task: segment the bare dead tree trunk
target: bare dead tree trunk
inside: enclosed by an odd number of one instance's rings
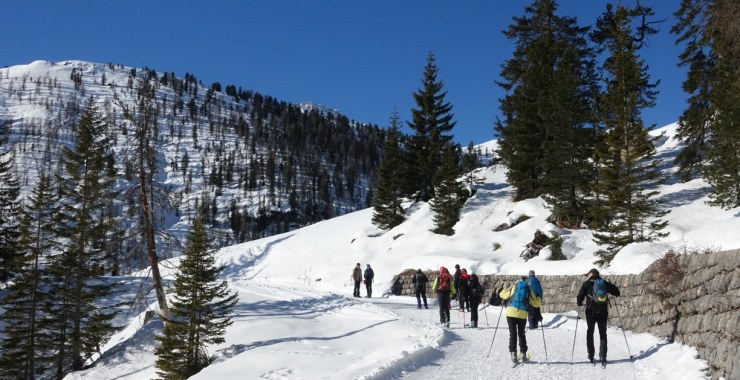
[[[153,206],[150,202],[148,189],[151,185],[151,175],[148,171],[149,144],[151,139],[156,140],[156,136],[150,136],[155,133],[158,114],[155,102],[153,89],[149,81],[144,77],[139,80],[137,88],[138,102],[138,115],[133,115],[129,112],[129,108],[122,102],[118,103],[123,111],[124,117],[132,122],[135,127],[136,149],[136,156],[139,184],[139,198],[141,209],[141,220],[147,255],[150,263],[153,286],[162,318],[166,325],[170,315],[158,262],[155,235],[155,227],[153,219]]]
[[[140,175],[140,200],[142,207],[142,220],[145,238],[147,254],[149,258],[150,262],[153,285],[161,315],[165,324],[168,323],[170,316],[162,280],[159,268],[156,250],[155,234],[152,221],[145,183],[146,176],[145,166],[142,159],[139,165]]]

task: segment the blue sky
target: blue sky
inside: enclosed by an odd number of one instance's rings
[[[149,68],[183,75],[189,72],[205,83],[233,84],[293,103],[311,101],[336,109],[353,120],[387,126],[394,107],[403,120],[410,120],[410,109],[415,106],[412,95],[420,86],[427,53],[433,51],[457,122],[454,132],[456,141],[465,145],[471,141],[478,143],[494,139],[493,124],[499,114],[498,99],[504,94],[496,84],[502,63],[511,56],[512,44],[501,33],[530,1],[498,0],[443,1],[439,0],[366,1],[336,0],[305,1],[273,0],[144,1],[70,0],[63,1],[5,0],[0,7],[4,18],[0,35],[0,67],[27,63],[41,59],[54,61],[74,59]],[[676,121],[684,108],[686,96],[680,89],[686,71],[676,66],[679,49],[668,31],[675,22],[672,15],[679,1],[644,0],[643,4],[654,7],[658,19],[668,19],[643,53],[653,80],[661,80],[657,105],[643,114],[646,123],[661,126]],[[584,0],[561,0],[559,14],[577,17],[580,25],[590,25],[605,8],[606,1]]]

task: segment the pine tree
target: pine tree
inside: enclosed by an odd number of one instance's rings
[[[459,164],[460,150],[459,145],[453,144],[449,144],[444,153],[442,165],[435,175],[435,183],[438,184],[435,190],[435,197],[431,200],[430,205],[431,209],[434,213],[433,219],[435,224],[434,232],[446,235],[453,235],[455,232],[453,227],[459,221],[462,208],[469,195],[469,194],[457,180],[459,173]]]
[[[722,61],[718,66],[717,70],[725,74],[720,76],[714,83],[714,91],[711,101],[717,111],[712,120],[710,136],[707,141],[705,167],[703,176],[712,187],[713,191],[709,194],[710,198],[709,204],[728,209],[740,207],[740,85],[738,71],[740,65]]]
[[[595,243],[607,246],[596,253],[599,258],[597,262],[602,265],[608,264],[622,247],[634,242],[651,241],[666,234],[659,232],[668,224],[658,219],[667,213],[659,209],[659,203],[655,198],[657,191],[653,188],[662,181],[658,166],[661,161],[654,159],[655,148],[639,115],[643,109],[654,105],[656,84],[650,82],[646,67],[637,54],[644,38],[656,32],[647,20],[654,14],[650,8],[639,5],[629,9],[617,4],[615,11],[611,5],[607,5],[607,9],[597,21],[597,26],[591,37],[605,49],[607,57],[603,65],[605,86],[605,91],[600,102],[600,111],[606,130],[605,140],[600,151],[600,187],[596,190],[603,197],[609,220],[594,236]],[[642,21],[634,31],[632,24],[636,19]]]
[[[16,205],[20,190],[18,182],[13,172],[13,161],[12,153],[4,148],[7,141],[4,135],[6,131],[6,125],[0,121],[0,282],[6,281],[14,271],[15,262],[17,258],[18,222],[17,218],[18,212]]]
[[[206,345],[223,343],[225,330],[231,323],[231,319],[227,316],[237,301],[237,295],[229,290],[226,281],[217,281],[223,267],[216,266],[214,252],[210,250],[211,241],[204,226],[201,211],[190,229],[187,246],[174,281],[174,298],[171,306],[171,319],[165,326],[161,336],[156,337],[161,346],[156,349],[158,374],[162,379],[186,379],[209,365],[211,361],[206,349]]]
[[[50,177],[42,174],[40,179],[29,199],[30,203],[22,212],[19,247],[22,256],[18,266],[20,274],[7,289],[7,294],[3,301],[3,312],[0,320],[4,326],[2,332],[2,342],[0,346],[0,378],[33,379],[39,374],[44,374],[49,368],[50,363],[42,340],[43,328],[40,323],[43,318],[42,305],[48,299],[42,263],[53,251],[56,246],[55,223],[53,219],[55,200],[51,185]]]
[[[516,189],[515,199],[519,200],[545,195],[553,206],[556,219],[572,225],[584,217],[583,202],[593,175],[593,168],[590,164],[593,153],[593,133],[588,124],[593,120],[592,111],[596,92],[593,53],[585,38],[588,28],[578,27],[574,18],[556,16],[557,4],[551,0],[536,0],[525,8],[525,17],[516,18],[504,33],[515,45],[513,57],[506,62],[501,72],[502,81],[498,83],[507,93],[499,106],[505,118],[495,123],[500,145],[498,153],[507,169],[507,179]]]
[[[670,32],[678,35],[678,42],[686,42],[686,48],[679,57],[681,65],[688,67],[687,77],[683,83],[683,90],[689,94],[688,106],[679,119],[678,136],[683,139],[685,145],[674,161],[679,165],[679,174],[683,180],[689,180],[699,174],[713,186],[710,204],[728,208],[740,206],[740,196],[737,181],[740,176],[740,160],[737,153],[740,130],[737,126],[738,114],[737,97],[740,92],[740,47],[740,35],[738,31],[740,6],[737,2],[710,0],[697,2],[684,0],[676,14],[678,22]]]
[[[55,378],[61,378],[68,372],[82,369],[87,359],[98,350],[100,343],[108,338],[113,331],[110,321],[115,314],[100,305],[99,300],[107,297],[112,286],[101,279],[101,267],[111,262],[112,242],[116,229],[116,221],[113,217],[111,205],[117,195],[113,188],[116,178],[111,142],[107,133],[108,126],[98,112],[91,99],[73,132],[74,147],[63,149],[61,162],[65,171],[56,177],[62,200],[56,219],[56,232],[64,242],[60,253],[50,258],[49,273],[51,278],[50,295],[45,311],[53,342],[52,350],[55,363]]]
[[[402,165],[403,163],[401,141],[402,136],[399,130],[399,115],[394,111],[391,117],[391,123],[387,133],[382,156],[378,170],[377,181],[373,203],[374,211],[372,218],[372,223],[381,229],[388,230],[402,223],[405,219],[405,214],[401,203],[402,199],[401,182],[403,174]]]
[[[475,149],[473,142],[470,142],[465,151],[462,157],[461,167],[463,174],[463,181],[471,197],[476,191],[475,186],[482,184],[484,182],[484,178],[480,177],[477,170],[480,166],[479,161],[479,153]]]
[[[445,100],[446,93],[443,89],[443,82],[437,80],[437,75],[439,70],[435,62],[434,55],[430,52],[428,56],[422,81],[422,88],[413,94],[417,108],[411,109],[412,121],[406,122],[413,132],[406,145],[407,149],[407,164],[404,186],[406,194],[415,196],[417,200],[427,201],[435,196],[435,173],[442,163],[442,157],[447,146],[451,141],[453,136],[449,134],[454,126],[452,110],[452,105]]]

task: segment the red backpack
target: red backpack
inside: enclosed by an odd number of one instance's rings
[[[437,289],[439,291],[448,291],[450,288],[450,283],[451,277],[450,275],[446,273],[442,273],[439,277],[439,283]]]

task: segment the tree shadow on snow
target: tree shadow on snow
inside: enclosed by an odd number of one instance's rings
[[[511,187],[505,183],[486,183],[477,188],[476,193],[465,203],[464,208],[470,210],[470,209],[474,210],[483,207],[489,206],[496,199],[507,199],[513,197],[513,189],[505,191],[499,191]]]
[[[283,343],[293,342],[306,340],[315,341],[330,341],[345,338],[390,322],[397,321],[394,319],[375,323],[362,328],[346,332],[347,333],[331,336],[296,336],[284,337],[262,341],[256,341],[249,344],[234,344],[227,348],[217,351],[218,358],[217,361],[219,361],[232,358],[244,352],[257,348],[265,347]]]
[[[269,300],[238,304],[232,309],[231,317],[233,321],[255,318],[280,317],[302,318],[309,319],[332,310],[351,305],[354,301],[343,296],[335,294],[328,294],[318,298],[305,298],[289,300],[278,300],[280,301]]]
[[[676,192],[664,195],[660,199],[663,203],[663,207],[672,208],[692,203],[706,195],[707,188],[703,188],[691,189],[686,189]]]
[[[253,271],[253,267],[261,261],[265,259],[275,245],[288,239],[292,238],[295,235],[293,234],[274,240],[266,244],[262,250],[262,251],[254,255],[243,255],[239,257],[238,261],[235,261],[225,266],[220,276],[227,278],[233,276],[244,277],[244,271]],[[245,279],[250,280],[256,277],[260,273],[258,272],[250,274],[252,275],[246,276]],[[258,247],[250,247],[250,251],[260,248]]]
[[[127,355],[127,352],[133,353],[142,352],[153,352],[156,344],[155,335],[163,329],[163,324],[160,318],[154,318],[146,323],[132,336],[127,339],[123,340],[105,352],[94,364],[95,367],[110,368],[124,364],[128,366],[133,366],[133,362],[130,358],[136,358],[136,355]],[[146,365],[131,372],[119,376],[111,380],[123,378],[130,376],[145,370],[149,369],[152,365]]]

